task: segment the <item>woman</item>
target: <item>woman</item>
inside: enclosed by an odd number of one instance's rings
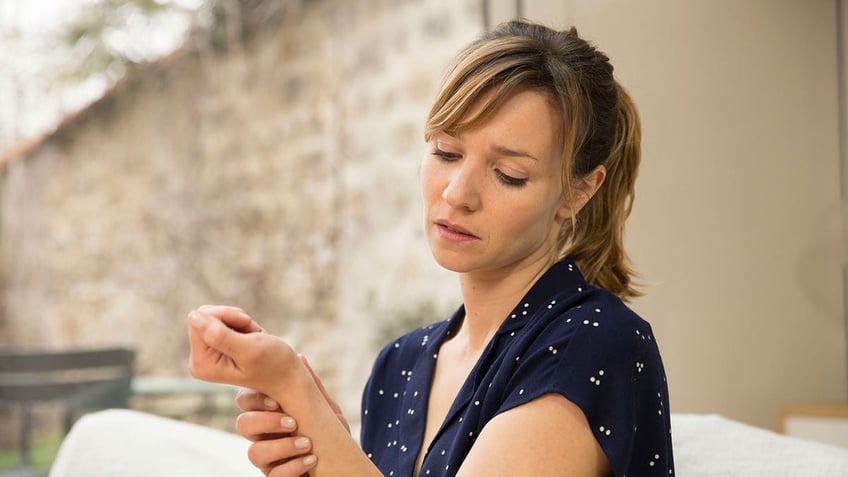
[[[430,149],[421,166],[426,237],[436,262],[458,274],[463,303],[450,319],[412,332],[387,345],[378,356],[363,396],[361,449],[351,437],[313,372],[286,343],[267,335],[239,308],[203,307],[190,314],[191,370],[199,378],[250,387],[240,398],[239,432],[254,441],[248,456],[266,475],[362,476],[455,475],[462,476],[673,475],[667,386],[661,360],[650,326],[621,302],[638,295],[623,244],[624,220],[629,216],[640,157],[639,117],[628,95],[616,82],[608,58],[579,37],[574,29],[560,32],[516,20],[498,27],[464,50],[450,69],[430,111],[424,135]]]

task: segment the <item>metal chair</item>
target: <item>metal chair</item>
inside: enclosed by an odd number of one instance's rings
[[[19,446],[22,467],[31,468],[30,443],[33,426],[33,410],[36,405],[47,403],[61,403],[63,410],[64,433],[68,432],[73,423],[83,412],[100,409],[129,407],[135,350],[126,348],[107,348],[103,349],[84,349],[57,351],[40,350],[0,349],[0,406],[18,411],[20,421]]]

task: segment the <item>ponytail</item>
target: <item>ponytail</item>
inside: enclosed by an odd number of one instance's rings
[[[637,110],[628,93],[616,83],[618,95],[616,128],[609,157],[602,163],[606,169],[605,180],[595,195],[578,213],[571,226],[565,226],[570,235],[565,254],[573,258],[589,283],[608,290],[626,301],[644,294],[634,286],[633,280],[637,275],[624,248],[624,224],[630,214],[635,194],[635,183],[641,158],[640,146],[641,140],[641,127]]]

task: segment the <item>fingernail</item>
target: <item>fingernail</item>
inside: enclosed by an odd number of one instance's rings
[[[294,446],[299,449],[306,449],[310,446],[310,442],[309,438],[305,437],[301,437],[297,439],[296,439],[294,443]]]
[[[306,466],[311,466],[315,464],[317,459],[315,455],[308,455],[302,459],[302,463]]]
[[[189,314],[189,320],[191,324],[196,327],[201,327],[208,322],[208,317],[207,317],[201,313],[194,311]]]
[[[277,404],[274,400],[269,397],[265,397],[263,401],[263,403],[267,408],[271,409],[275,409],[277,408]]]
[[[281,419],[281,426],[285,429],[293,429],[296,427],[296,423],[294,419],[290,417],[286,416]]]

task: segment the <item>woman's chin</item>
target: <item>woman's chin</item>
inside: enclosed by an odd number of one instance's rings
[[[457,254],[434,250],[431,247],[431,252],[434,259],[438,265],[447,270],[458,273],[468,272],[471,268],[466,257],[457,256]]]

